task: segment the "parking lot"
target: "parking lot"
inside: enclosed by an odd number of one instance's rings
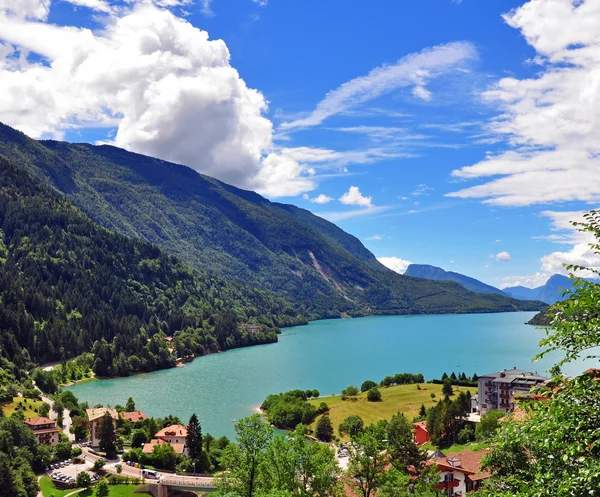
[[[92,477],[95,474],[90,470],[92,463],[87,461],[82,464],[76,464],[70,463],[66,462],[56,465],[54,469],[50,468],[47,472],[53,479],[65,483],[75,483],[78,474],[87,470]]]

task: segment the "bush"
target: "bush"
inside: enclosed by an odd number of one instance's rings
[[[91,477],[89,473],[85,471],[81,471],[83,472],[78,473],[76,482],[78,487],[88,488],[90,487],[92,482]]]
[[[457,437],[458,443],[463,444],[465,444],[475,439],[475,430],[470,426],[466,426],[458,433]]]
[[[329,412],[329,407],[325,402],[321,402],[318,408],[318,414],[322,414],[326,412]]]
[[[339,425],[338,430],[340,435],[347,434],[351,437],[355,436],[362,432],[364,428],[364,423],[361,417],[357,415],[352,415],[348,417]]]
[[[381,398],[381,393],[377,387],[372,387],[367,393],[367,400],[370,402],[376,402],[381,401],[382,397]]]
[[[102,469],[105,465],[106,464],[106,460],[102,458],[101,458],[97,460],[96,460],[93,465],[92,468],[93,471],[98,471]]]
[[[361,392],[366,392],[370,390],[372,388],[377,387],[377,385],[374,381],[368,380],[367,380],[361,384]]]
[[[71,456],[74,457],[80,456],[82,453],[82,449],[79,447],[73,447],[71,452]]]
[[[123,469],[123,468],[121,464],[117,464],[116,463],[115,468],[118,474],[121,474]]]
[[[499,427],[499,419],[507,415],[505,412],[498,410],[491,410],[482,416],[480,421],[477,425],[475,432],[476,438],[479,440],[483,440],[491,437],[495,434]]]

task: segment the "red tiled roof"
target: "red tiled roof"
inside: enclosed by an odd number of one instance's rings
[[[155,436],[156,438],[175,437],[187,437],[188,429],[187,431],[187,426],[181,425],[172,425],[167,427],[166,427],[159,431]]]
[[[459,453],[450,453],[445,457],[438,458],[428,461],[428,464],[436,464],[439,471],[457,471],[469,475],[484,474],[481,471],[481,461],[483,457],[489,453],[489,448],[476,452],[465,450]],[[457,461],[453,466],[452,460]]]
[[[139,411],[133,411],[131,412],[121,412],[120,414],[123,419],[132,422],[136,422],[143,421],[147,419],[147,415],[143,412]]]
[[[419,422],[414,422],[413,425],[417,428],[423,429],[426,433],[427,431],[427,421],[417,421]]]
[[[29,418],[24,420],[24,423],[30,426],[35,426],[42,425],[51,424],[55,426],[55,421],[49,418],[41,416],[37,416],[39,417]]]
[[[153,439],[149,442],[144,444],[143,449],[144,454],[151,454],[153,451],[155,446],[166,444],[171,445],[177,454],[183,454],[185,448],[185,444],[171,444],[163,440],[159,439]]]

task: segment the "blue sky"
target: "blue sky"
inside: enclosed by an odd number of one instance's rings
[[[109,143],[181,163],[240,187],[254,189],[274,200],[293,203],[331,220],[360,239],[385,264],[400,271],[410,262],[433,264],[472,276],[496,286],[541,284],[567,262],[598,266],[600,261],[587,247],[588,238],[570,229],[568,221],[580,218],[582,211],[596,207],[600,193],[599,141],[600,85],[594,75],[600,71],[600,8],[596,2],[571,0],[489,1],[465,0],[376,1],[330,0],[143,0],[124,3],[108,0],[0,0],[0,119],[35,137]]]

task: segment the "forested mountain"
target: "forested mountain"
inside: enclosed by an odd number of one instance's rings
[[[503,289],[505,293],[515,298],[537,300],[550,304],[565,300],[568,297],[563,295],[566,290],[573,290],[573,282],[567,276],[556,274],[549,278],[544,285],[534,288],[529,288],[521,286],[510,287]]]
[[[101,225],[109,229],[153,243],[190,263],[193,267],[281,295],[307,319],[338,316],[342,313],[353,315],[378,314],[484,312],[540,309],[540,302],[523,302],[498,295],[473,294],[454,282],[435,282],[402,276],[386,268],[355,238],[334,225],[302,209],[269,201],[255,193],[238,189],[197,173],[189,168],[125,151],[116,147],[33,140],[7,126],[0,125],[0,154],[64,195]]]
[[[124,375],[138,371],[148,371],[174,366],[174,358],[161,336],[177,334],[175,342],[178,352],[197,354],[276,340],[276,327],[302,323],[305,319],[283,299],[267,292],[227,282],[217,276],[198,272],[152,244],[113,233],[99,226],[64,197],[41,184],[24,171],[0,158],[0,359],[12,362],[17,370],[27,369],[31,363],[63,360],[88,351],[94,351],[96,373],[103,376]],[[261,324],[262,331],[251,334],[237,325],[246,322]]]
[[[422,264],[410,264],[407,269],[404,275],[420,278],[430,279],[438,281],[454,281],[469,290],[479,293],[493,293],[501,295],[507,295],[499,289],[484,283],[474,278],[458,273],[450,271],[446,271],[443,269],[435,266]]]

